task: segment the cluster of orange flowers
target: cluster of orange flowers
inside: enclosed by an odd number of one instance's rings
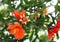
[[[20,39],[24,38],[24,29],[22,28],[22,24],[24,24],[28,22],[28,18],[29,17],[25,16],[26,12],[26,10],[24,10],[20,12],[17,10],[15,10],[12,12],[13,14],[18,20],[19,21],[22,23],[18,24],[13,24],[9,25],[7,29],[9,30],[10,34],[14,35],[14,39],[20,40]]]
[[[25,38],[24,37],[24,29],[22,28],[22,24],[24,24],[28,22],[28,18],[29,17],[25,16],[26,12],[26,10],[24,10],[20,12],[17,10],[15,10],[12,12],[15,17],[17,18],[20,23],[21,24],[13,24],[9,25],[7,29],[9,30],[10,34],[14,35],[14,38],[18,40]],[[58,20],[56,25],[54,26],[50,29],[48,29],[48,40],[52,39],[52,37],[54,37],[57,32],[58,34],[58,32],[60,28],[60,20]],[[39,18],[38,14],[36,14],[34,18],[36,19]],[[45,10],[44,9],[43,14],[46,14],[48,12]]]

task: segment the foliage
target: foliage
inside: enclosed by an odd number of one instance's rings
[[[4,42],[17,42],[18,41],[18,42],[23,42],[24,40],[29,39],[30,40],[30,42],[37,42],[37,38],[39,40],[39,42],[48,42],[48,40],[47,40],[48,38],[47,38],[47,35],[45,34],[40,36],[39,35],[38,32],[40,32],[42,30],[42,31],[48,30],[48,28],[51,28],[53,24],[55,25],[56,23],[55,23],[55,20],[60,19],[60,6],[58,4],[60,3],[60,0],[58,0],[57,4],[55,5],[55,14],[57,15],[54,17],[54,16],[52,16],[52,13],[48,13],[47,7],[49,7],[49,6],[46,6],[46,4],[44,4],[46,2],[47,3],[50,2],[51,0],[31,0],[29,1],[29,0],[20,0],[18,1],[16,0],[14,1],[14,0],[2,0],[2,2],[0,2],[0,8],[1,6],[4,6],[0,9],[0,40],[4,41]],[[26,10],[26,15],[25,16],[29,16],[28,20],[31,20],[29,22],[27,22],[27,24],[24,24],[22,26],[25,31],[25,37],[23,39],[20,40],[15,40],[15,39],[13,39],[14,37],[14,36],[9,34],[9,33],[6,34],[4,33],[6,31],[9,32],[7,29],[7,28],[9,24],[16,24],[16,23],[21,23],[18,20],[15,16],[13,16],[13,13],[12,13],[14,10],[19,10],[21,12],[22,10]],[[16,5],[19,1],[21,2],[18,5]],[[36,18],[34,18],[37,13],[37,17]],[[36,37],[33,39],[34,34]],[[44,10],[46,11],[43,13]],[[17,1],[16,3],[15,1]],[[6,7],[4,5],[6,5]],[[51,41],[53,41],[52,39]],[[51,16],[49,17],[49,16]],[[52,17],[50,18],[50,17]],[[52,20],[51,19],[52,18]],[[46,10],[45,9],[46,9]],[[58,36],[57,36],[58,37]],[[10,38],[11,37],[11,38]]]

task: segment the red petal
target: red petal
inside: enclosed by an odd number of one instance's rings
[[[12,30],[10,30],[10,34],[14,35],[15,34],[14,29]]]
[[[22,27],[19,32],[15,34],[15,37],[14,38],[19,40],[24,38],[24,29]]]
[[[12,24],[8,26],[7,29],[13,29],[14,27],[14,25]]]
[[[14,24],[15,28],[22,28],[22,25],[20,24],[15,24],[15,26]]]
[[[14,10],[16,11],[12,12],[19,21],[20,18],[20,12],[18,10]]]
[[[48,40],[52,39],[53,36],[54,38],[54,33],[50,30],[48,30]]]
[[[56,25],[59,29],[60,27],[60,18],[58,21],[57,19],[57,23]]]
[[[23,16],[26,12],[26,10],[22,10],[22,12],[20,14]]]
[[[55,27],[52,27],[52,32],[57,33],[58,33],[59,27],[58,29],[55,25]]]

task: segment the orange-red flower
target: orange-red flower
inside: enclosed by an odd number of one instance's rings
[[[47,9],[44,9],[42,13],[45,18],[45,15],[49,14],[48,13]]]
[[[35,19],[39,18],[39,15],[37,13],[34,17]]]
[[[48,29],[48,37],[49,41],[52,37],[54,37],[55,34],[58,33],[58,32],[60,28],[60,18],[58,21],[57,19],[57,24],[50,29]]]
[[[19,22],[20,20],[21,24],[24,24],[28,22],[28,18],[29,17],[25,16],[26,12],[26,10],[24,10],[20,12],[17,10],[16,10],[12,12],[18,20]]]
[[[58,33],[59,30],[60,29],[55,26],[54,26],[50,29],[48,29],[48,40],[52,39],[52,37],[54,37],[56,33]]]
[[[56,33],[58,33],[59,29],[59,28],[56,27],[58,26],[54,26],[50,29],[48,29],[48,40],[52,39],[52,36],[53,38]]]
[[[47,12],[47,9],[44,9],[43,11],[43,15],[44,13],[46,16]]]
[[[48,29],[48,40],[53,39],[51,38],[55,36],[54,32],[51,32],[53,31]]]
[[[18,20],[19,20],[25,16],[26,10],[22,10],[20,13],[18,10],[15,10],[11,13],[13,13]]]
[[[10,34],[14,35],[14,38],[18,40],[25,38],[24,37],[24,28],[23,30],[22,25],[18,24],[13,24],[9,25],[7,29],[8,29]]]

